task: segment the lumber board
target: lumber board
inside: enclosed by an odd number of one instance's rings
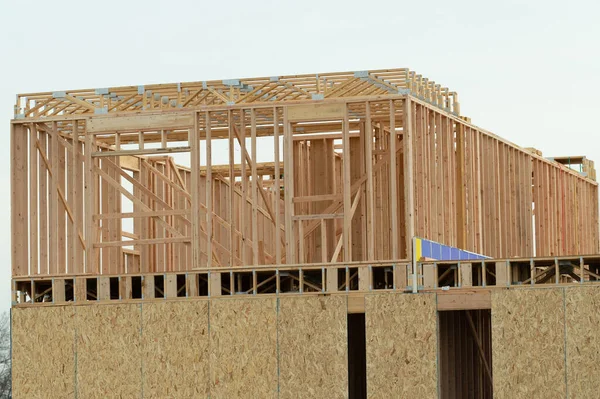
[[[345,108],[344,104],[310,104],[306,105],[289,106],[287,116],[289,121],[323,120],[336,119],[340,119],[344,117],[345,113]]]
[[[491,308],[491,290],[464,290],[456,291],[437,292],[437,310],[441,311],[487,309]]]
[[[22,125],[11,125],[11,181],[12,195],[11,202],[12,206],[11,210],[12,254],[11,260],[13,276],[23,276],[29,274],[28,249],[28,204],[27,185],[28,177],[27,156],[28,150],[26,128]]]
[[[193,126],[193,114],[189,113],[182,114],[178,113],[175,114],[161,114],[147,115],[125,116],[115,116],[105,117],[107,116],[91,117],[87,122],[87,131],[90,133],[97,133],[117,131],[131,131],[164,129],[169,130],[175,129],[188,128]]]

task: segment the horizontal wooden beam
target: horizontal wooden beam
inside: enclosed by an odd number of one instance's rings
[[[149,148],[133,150],[102,151],[92,153],[92,157],[105,157],[142,155],[156,155],[176,153],[190,152],[190,146],[180,146],[182,147],[160,148]]]
[[[92,133],[133,131],[132,132],[148,129],[156,130],[157,129],[176,129],[189,128],[193,126],[193,113],[166,113],[164,114],[138,115],[132,116],[105,116],[91,117],[87,123],[87,132]]]
[[[437,307],[438,311],[464,310],[487,309],[491,309],[491,291],[486,289],[472,290],[468,290],[458,289],[460,290],[439,291],[437,295]]]

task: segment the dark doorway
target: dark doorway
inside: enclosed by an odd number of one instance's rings
[[[440,390],[442,399],[493,399],[492,371],[491,310],[460,310],[458,311],[445,311],[439,312],[439,330]]]
[[[366,346],[365,323],[365,313],[348,314],[348,371],[349,399],[365,399],[367,394],[366,385]]]

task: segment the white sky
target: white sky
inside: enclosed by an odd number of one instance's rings
[[[476,124],[522,146],[533,146],[543,151],[544,156],[583,155],[600,162],[599,134],[600,68],[600,3],[596,1],[515,0],[493,1],[325,1],[175,1],[18,1],[0,0],[0,160],[0,258],[0,311],[10,305],[10,208],[9,122],[12,117],[15,94],[29,92],[292,74],[408,67],[458,92],[462,112]]]

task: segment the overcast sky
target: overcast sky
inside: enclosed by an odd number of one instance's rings
[[[458,92],[462,113],[472,118],[473,123],[525,147],[532,146],[542,150],[544,156],[583,155],[600,162],[600,150],[597,137],[600,132],[600,3],[596,1],[460,1],[279,1],[113,1],[0,1],[0,159],[3,165],[0,171],[0,310],[10,305],[10,202],[9,125],[16,93],[159,83],[325,72],[408,67]]]

